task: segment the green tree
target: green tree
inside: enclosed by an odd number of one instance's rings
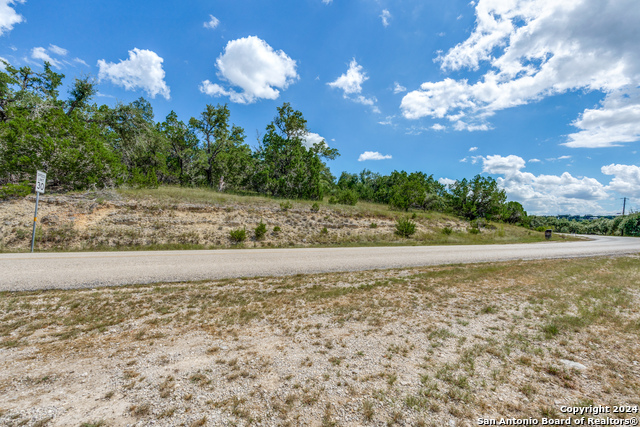
[[[63,109],[65,103],[58,100],[59,90],[64,75],[53,72],[49,63],[45,61],[43,71],[39,73],[34,72],[30,67],[22,67],[18,69],[2,59],[5,66],[5,71],[0,71],[0,122],[7,123],[13,118],[28,111],[37,117],[46,110],[53,108]]]
[[[0,71],[0,183],[15,183],[33,179],[36,170],[42,170],[48,173],[48,183],[52,188],[69,189],[79,189],[94,185],[99,186],[114,185],[120,169],[118,158],[107,144],[100,126],[94,119],[95,108],[89,103],[95,91],[94,84],[89,78],[76,79],[70,91],[68,101],[58,100],[60,85],[64,76],[52,71],[50,65],[45,63],[43,72],[36,73],[27,67],[16,69],[5,62],[5,71]]]
[[[257,191],[280,197],[293,198],[321,199],[324,194],[323,178],[327,173],[327,166],[321,159],[334,159],[338,154],[338,150],[329,148],[323,141],[309,147],[305,146],[305,139],[308,134],[307,123],[301,112],[293,109],[288,103],[284,103],[282,107],[278,107],[278,116],[267,126],[266,131],[256,155],[258,162],[256,166],[257,171],[254,177],[254,187]]]
[[[204,181],[203,177],[198,176],[198,170],[194,162],[197,155],[198,139],[191,129],[183,122],[179,120],[175,112],[171,111],[167,116],[164,122],[160,123],[158,127],[168,142],[169,152],[167,158],[168,168],[170,173],[177,178],[178,183],[182,185],[190,185],[197,184]]]
[[[371,201],[375,201],[375,195],[380,185],[381,175],[378,173],[371,172],[370,170],[365,169],[358,175],[359,181],[358,190],[360,198],[364,200]]]
[[[501,217],[502,221],[513,224],[522,223],[526,222],[527,218],[527,214],[523,207],[519,202],[513,201],[509,201],[502,207],[501,212]]]
[[[424,191],[422,187],[418,181],[406,178],[399,183],[393,186],[391,190],[391,196],[389,202],[390,205],[398,209],[407,211],[412,206],[417,203]],[[406,175],[404,171],[402,173]]]
[[[640,236],[640,214],[634,214],[628,216],[622,221],[621,226],[622,231],[624,236]]]
[[[67,109],[66,114],[71,115],[75,110],[85,111],[89,105],[89,102],[96,93],[95,82],[90,79],[91,78],[87,76],[81,79],[76,78],[74,84],[69,93],[70,97],[66,103]]]
[[[150,103],[142,97],[128,104],[119,103],[113,108],[104,105],[99,108],[96,114],[97,119],[104,127],[103,132],[109,144],[119,156],[124,167],[120,181],[129,183],[136,186],[154,186],[158,183],[170,183],[175,182],[175,178],[169,173],[167,160],[169,152],[169,143],[167,139],[155,124],[153,110]]]
[[[208,105],[198,118],[190,118],[189,125],[201,139],[201,163],[205,173],[206,184],[210,187],[217,186],[219,191],[223,191],[225,187],[238,188],[245,182],[252,168],[251,149],[244,142],[245,137],[244,130],[240,127],[233,125],[229,129],[229,121],[230,113],[227,105],[217,106]]]
[[[465,179],[455,182],[451,187],[451,204],[454,211],[459,215],[469,219],[482,218],[490,219],[499,216],[501,208],[506,200],[506,194],[503,190],[498,189],[497,183],[493,178],[476,175],[470,182]]]
[[[443,201],[444,187],[430,175],[428,176],[422,172],[414,172],[408,175],[405,171],[399,172],[393,171],[390,178],[393,183],[390,190],[389,204],[399,209],[407,210],[412,207],[424,210],[432,210],[441,209],[444,205]]]
[[[68,117],[62,110],[52,109],[45,112],[36,121],[28,115],[16,116],[2,128],[3,142],[0,155],[3,159],[0,172],[5,177],[9,176],[11,181],[32,180],[36,170],[47,171],[48,186],[67,190],[87,188],[92,185],[102,187],[116,184],[115,179],[119,171],[120,165],[117,157],[104,142],[100,129],[96,124],[88,125],[76,117]]]

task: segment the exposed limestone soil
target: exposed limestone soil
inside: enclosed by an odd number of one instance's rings
[[[206,204],[171,204],[128,199],[115,192],[106,192],[62,195],[45,195],[40,198],[37,241],[39,249],[58,249],[73,250],[130,246],[197,245],[208,247],[230,247],[236,244],[230,237],[230,230],[246,229],[247,240],[243,243],[247,247],[292,246],[357,242],[391,241],[400,240],[395,234],[395,221],[389,218],[346,213],[324,207],[317,212],[304,205],[283,211],[277,202],[253,207],[237,204],[226,205]],[[10,250],[25,249],[30,245],[35,196],[17,200],[0,201],[0,246]],[[441,223],[437,221],[417,221],[417,234],[432,233],[437,229],[448,227],[454,230],[466,230],[467,222],[448,220]],[[267,232],[263,239],[255,240],[254,231],[261,220],[267,225]],[[281,231],[273,231],[278,226]]]

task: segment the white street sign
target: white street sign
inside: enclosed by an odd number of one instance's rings
[[[46,173],[39,171],[37,171],[37,178],[36,182],[35,191],[38,193],[42,193],[42,195],[45,191],[46,175]]]

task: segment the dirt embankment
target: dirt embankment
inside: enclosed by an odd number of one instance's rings
[[[247,247],[259,247],[306,246],[318,244],[340,244],[400,240],[395,234],[395,221],[390,218],[357,213],[353,214],[323,207],[314,212],[309,206],[293,204],[292,208],[283,210],[278,203],[255,206],[236,204],[205,204],[177,203],[129,199],[115,192],[63,195],[46,195],[40,198],[37,239],[38,249],[59,249],[72,250],[109,248],[178,246],[231,247],[239,243],[230,237],[232,230],[246,229],[246,240],[242,243]],[[19,250],[29,247],[36,196],[29,196],[23,199],[0,202],[0,248],[7,250]],[[443,221],[418,219],[416,236],[433,233],[445,227],[455,230],[465,230],[468,224],[462,221],[451,220]],[[261,239],[256,239],[254,230],[261,221],[266,225],[266,233]]]

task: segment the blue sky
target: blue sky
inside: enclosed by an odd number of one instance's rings
[[[368,169],[385,174],[393,170],[423,171],[445,182],[481,174],[493,176],[512,199],[521,202],[531,214],[607,214],[621,212],[623,196],[631,199],[626,208],[640,209],[640,50],[640,11],[636,0],[485,0],[470,1],[380,0],[256,0],[168,2],[164,1],[0,0],[0,56],[16,67],[26,65],[39,70],[46,59],[70,81],[88,74],[98,81],[98,103],[128,102],[143,96],[151,101],[158,121],[174,109],[183,122],[200,113],[207,104],[229,104],[232,122],[245,128],[248,143],[253,146],[282,103],[289,102],[307,118],[311,142],[322,138],[342,156],[329,164],[334,174]]]

